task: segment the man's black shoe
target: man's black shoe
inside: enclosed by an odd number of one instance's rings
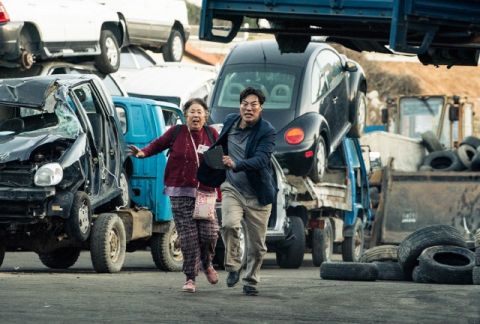
[[[238,271],[234,271],[228,272],[228,276],[226,282],[228,287],[234,287],[238,282],[240,278],[240,270]]]
[[[246,285],[244,285],[243,288],[243,293],[248,296],[257,296],[259,292],[258,291],[255,287]]]

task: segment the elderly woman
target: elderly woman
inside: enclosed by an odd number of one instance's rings
[[[197,190],[215,192],[215,188],[205,187],[199,183],[196,176],[199,165],[203,159],[203,154],[213,143],[218,137],[218,132],[214,129],[205,125],[207,120],[208,108],[203,99],[195,98],[186,102],[183,108],[186,119],[186,124],[172,127],[160,137],[156,139],[143,149],[133,146],[129,146],[130,154],[138,158],[145,158],[169,149],[169,156],[165,172],[165,194],[170,196],[175,225],[179,234],[182,254],[184,259],[183,270],[186,276],[186,281],[181,290],[187,292],[196,292],[195,280],[201,267],[210,283],[215,285],[218,281],[218,275],[212,265],[212,261],[218,236],[218,225],[216,217],[210,220],[202,220],[192,219],[195,206],[195,199]]]

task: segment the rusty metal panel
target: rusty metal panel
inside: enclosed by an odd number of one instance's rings
[[[128,209],[121,209],[116,212],[122,220],[124,222],[127,236],[127,241],[148,237],[152,235],[152,229],[153,215],[151,211],[142,209],[138,210]]]
[[[383,189],[388,191],[384,193],[384,217],[382,227],[381,243],[400,243],[407,235],[424,226],[436,224],[445,224],[454,226],[465,233],[465,239],[470,239],[475,230],[480,227],[480,172],[433,172],[429,171],[407,172],[392,171],[388,173],[387,185]]]

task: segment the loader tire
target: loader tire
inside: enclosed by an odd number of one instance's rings
[[[365,251],[360,258],[360,262],[366,262],[385,261],[389,261],[398,262],[398,246],[394,245],[379,245],[381,246],[376,246]]]
[[[441,245],[451,245],[461,247],[466,247],[466,243],[460,231],[449,225],[430,225],[422,228],[408,235],[400,244],[398,248],[398,260],[405,274],[408,279],[412,278],[412,272],[414,267],[418,265],[417,259],[423,251],[425,249],[432,246]]]
[[[320,267],[320,278],[328,280],[338,280],[361,281],[375,281],[378,277],[378,269],[376,265],[372,263],[346,262],[324,262]]]
[[[422,143],[426,148],[429,153],[445,150],[444,149],[442,145],[435,134],[431,131],[428,131],[421,134],[422,142]]]
[[[440,245],[427,248],[422,252],[419,258],[419,269],[436,283],[447,284],[472,284],[472,271],[475,265],[475,254],[471,251],[465,248],[454,246]]]

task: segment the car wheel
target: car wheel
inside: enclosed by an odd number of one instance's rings
[[[78,259],[81,251],[81,249],[76,247],[63,247],[65,248],[60,248],[52,252],[46,253],[40,253],[39,256],[40,261],[46,266],[53,269],[67,269],[74,265]]]
[[[119,68],[120,64],[120,51],[119,47],[118,42],[112,31],[108,30],[101,30],[100,42],[101,54],[95,58],[95,65],[99,71],[106,74],[111,73],[117,72]]]
[[[327,152],[325,142],[321,136],[318,141],[315,155],[312,167],[309,175],[313,182],[317,183],[321,182],[325,172],[327,163]]]
[[[359,138],[363,134],[365,126],[366,118],[367,105],[366,100],[366,96],[364,92],[359,91],[356,97],[354,117],[353,121],[352,126],[348,134],[349,137]]]
[[[344,241],[342,243],[342,257],[343,261],[355,262],[359,261],[363,253],[364,240],[363,223],[361,219],[357,218],[354,225],[353,232],[353,236],[349,237],[345,237]]]
[[[22,30],[20,34],[19,40],[20,58],[20,62],[21,68],[26,69],[30,69],[33,65],[35,61],[34,52],[35,44],[32,36],[28,30]]]
[[[183,256],[180,245],[180,238],[173,221],[170,222],[169,230],[165,233],[156,233],[151,237],[150,242],[151,252],[153,260],[158,269],[166,271],[181,271],[183,266]]]
[[[167,44],[163,48],[163,57],[166,62],[180,62],[184,54],[185,44],[184,38],[181,33],[177,29],[173,28],[169,37]]]
[[[119,187],[121,190],[121,195],[120,195],[113,200],[111,205],[112,209],[114,209],[118,207],[129,207],[130,205],[130,189],[129,185],[128,180],[124,172],[122,172],[119,177],[118,180],[119,184],[118,182]]]
[[[288,242],[286,247],[279,248],[276,252],[276,262],[279,267],[284,268],[298,268],[302,265],[304,257],[305,245],[305,227],[303,222],[301,218],[296,216],[290,216],[290,232],[288,236],[292,238]]]
[[[69,218],[66,221],[66,231],[69,237],[82,242],[86,241],[89,237],[91,230],[92,215],[91,204],[90,200],[88,196],[85,192],[77,192],[74,196],[73,202]]]
[[[3,262],[5,254],[5,247],[4,245],[0,243],[0,267],[3,263]]]
[[[126,250],[126,237],[125,228],[122,220],[116,214],[110,213],[105,213],[99,215],[93,226],[92,237],[90,243],[90,250],[92,263],[96,272],[101,273],[110,273],[119,272],[122,268],[124,263]]]

